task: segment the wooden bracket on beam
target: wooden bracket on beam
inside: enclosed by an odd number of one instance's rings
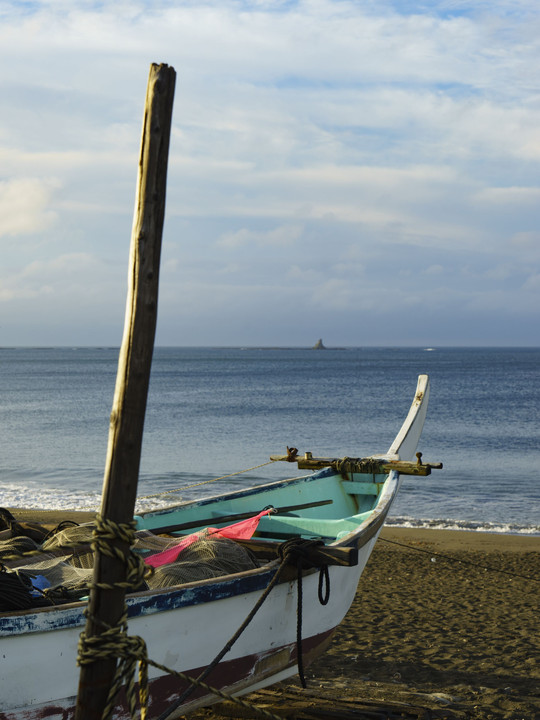
[[[287,456],[271,455],[270,460],[277,461],[296,462],[299,469],[314,470],[329,467],[343,474],[350,473],[356,473],[375,474],[388,473],[393,470],[405,475],[426,476],[430,475],[432,469],[442,469],[443,463],[422,463],[422,453],[416,453],[417,462],[393,461],[386,461],[375,457],[361,458],[321,458],[313,457],[311,452],[307,452],[302,456],[298,456],[296,448],[287,448]]]

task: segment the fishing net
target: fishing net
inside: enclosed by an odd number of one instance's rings
[[[79,567],[69,558],[44,555],[34,562],[18,565],[14,570],[21,576],[28,578],[37,596],[42,596],[52,604],[75,601],[87,596],[93,573],[93,567],[83,568]]]
[[[94,557],[91,548],[92,536],[94,529],[93,523],[86,525],[69,525],[59,530],[46,540],[41,547],[43,551],[49,552],[60,551],[70,551],[69,564],[76,568],[90,570],[90,576],[92,573],[94,562]]]
[[[73,524],[67,525],[61,524],[49,538],[44,541],[41,547],[45,551],[61,548],[67,548],[80,545],[90,544],[92,540],[92,535],[94,528],[94,524],[77,525]]]
[[[147,581],[148,586],[153,589],[157,589],[194,581],[218,577],[256,568],[258,565],[253,555],[245,548],[234,541],[223,538],[213,538],[203,536],[182,551],[176,561],[157,567]]]
[[[18,536],[2,540],[0,540],[0,562],[2,562],[21,557],[25,554],[36,551],[40,548],[35,541],[28,537],[22,536]]]
[[[76,601],[87,597],[93,577],[94,556],[91,547],[93,525],[69,525],[55,532],[40,545],[27,537],[15,537],[0,541],[0,562],[9,563],[0,573],[0,611],[10,610]],[[254,556],[239,543],[225,538],[213,537],[202,534],[198,539],[180,552],[176,560],[154,569],[140,589],[160,589],[195,581],[218,577],[257,568],[258,564]],[[133,549],[145,558],[167,550],[181,541],[180,537],[158,536],[146,531],[137,532]]]

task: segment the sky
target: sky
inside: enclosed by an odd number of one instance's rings
[[[540,11],[537,0],[434,0],[426,3],[395,0],[232,0],[184,1],[0,0],[0,346],[120,345],[123,328],[129,251],[143,111],[150,63],[167,63],[177,71],[160,281],[157,344],[193,346],[311,346],[321,337],[327,346],[539,346],[540,342]]]

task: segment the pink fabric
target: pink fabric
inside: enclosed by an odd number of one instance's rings
[[[264,516],[272,512],[272,508],[261,512],[257,515],[253,517],[222,528],[207,528],[185,537],[177,544],[170,548],[160,553],[147,557],[144,562],[152,567],[156,568],[168,563],[174,562],[182,551],[184,549],[202,537],[209,536],[221,537],[236,540],[251,538],[257,528],[260,519]]]

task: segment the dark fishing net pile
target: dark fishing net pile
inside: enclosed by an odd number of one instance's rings
[[[93,575],[94,555],[90,546],[93,530],[93,525],[76,525],[69,523],[48,534],[44,532],[41,539],[34,533],[35,539],[21,533],[0,541],[0,611],[18,610],[77,601],[87,598]],[[204,535],[181,551],[176,560],[153,569],[138,590],[166,588],[182,584],[226,575],[256,568],[258,563],[248,550],[235,541]],[[133,550],[144,558],[160,553],[178,544],[181,538],[158,536],[146,531],[137,532]],[[14,532],[24,532],[25,528],[17,524]]]

